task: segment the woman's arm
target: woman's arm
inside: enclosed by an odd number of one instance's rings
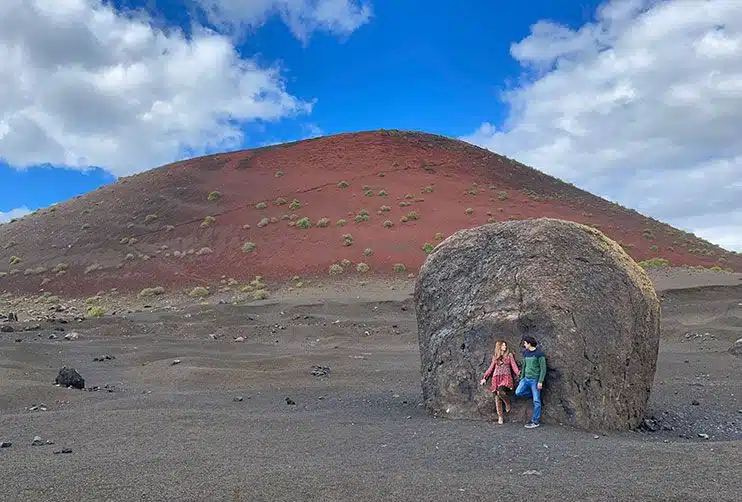
[[[486,380],[492,373],[494,369],[495,365],[495,359],[493,354],[491,363],[488,369],[485,373],[483,377],[483,380]]]
[[[518,366],[512,353],[509,356],[509,363],[513,371],[516,376],[520,377],[520,370]]]

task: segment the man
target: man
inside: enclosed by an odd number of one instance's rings
[[[542,350],[537,348],[538,341],[529,335],[523,338],[523,347],[522,354],[524,359],[523,368],[521,372],[521,379],[514,394],[519,397],[523,397],[530,394],[533,398],[533,415],[531,420],[525,424],[525,428],[534,428],[538,427],[541,414],[541,392],[546,374],[546,360],[545,355]]]

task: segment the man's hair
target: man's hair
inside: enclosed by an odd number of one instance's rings
[[[530,345],[534,347],[535,347],[538,345],[538,341],[534,338],[530,336],[524,336],[522,339],[522,341],[526,342]]]

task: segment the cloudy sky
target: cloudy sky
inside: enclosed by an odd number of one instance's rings
[[[0,184],[6,188],[0,204],[0,222],[71,197],[127,175],[196,155],[342,132],[386,128],[415,129],[461,138],[510,157],[731,249],[742,250],[742,74],[742,11],[734,0],[491,1],[302,0],[0,0]]]

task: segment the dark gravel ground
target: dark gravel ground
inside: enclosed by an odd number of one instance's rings
[[[18,501],[185,500],[493,500],[504,496],[539,500],[738,500],[742,489],[742,398],[742,360],[725,351],[734,339],[742,337],[735,320],[742,317],[742,288],[665,293],[663,307],[664,334],[650,409],[660,431],[597,435],[556,426],[527,430],[517,423],[496,424],[432,418],[420,406],[419,362],[414,316],[408,302],[365,302],[310,305],[279,303],[248,307],[221,305],[67,324],[59,339],[50,340],[51,324],[39,331],[0,333],[0,440],[14,443],[0,450],[1,477],[0,500]],[[83,391],[55,387],[52,382],[62,365],[74,366],[86,379],[86,387],[107,385],[113,390]],[[313,364],[332,368],[329,377],[312,376]],[[31,447],[35,435],[54,444]],[[73,330],[81,334],[76,341],[60,338]],[[93,362],[93,358],[107,354],[116,359]],[[46,411],[27,409],[45,403]]]

